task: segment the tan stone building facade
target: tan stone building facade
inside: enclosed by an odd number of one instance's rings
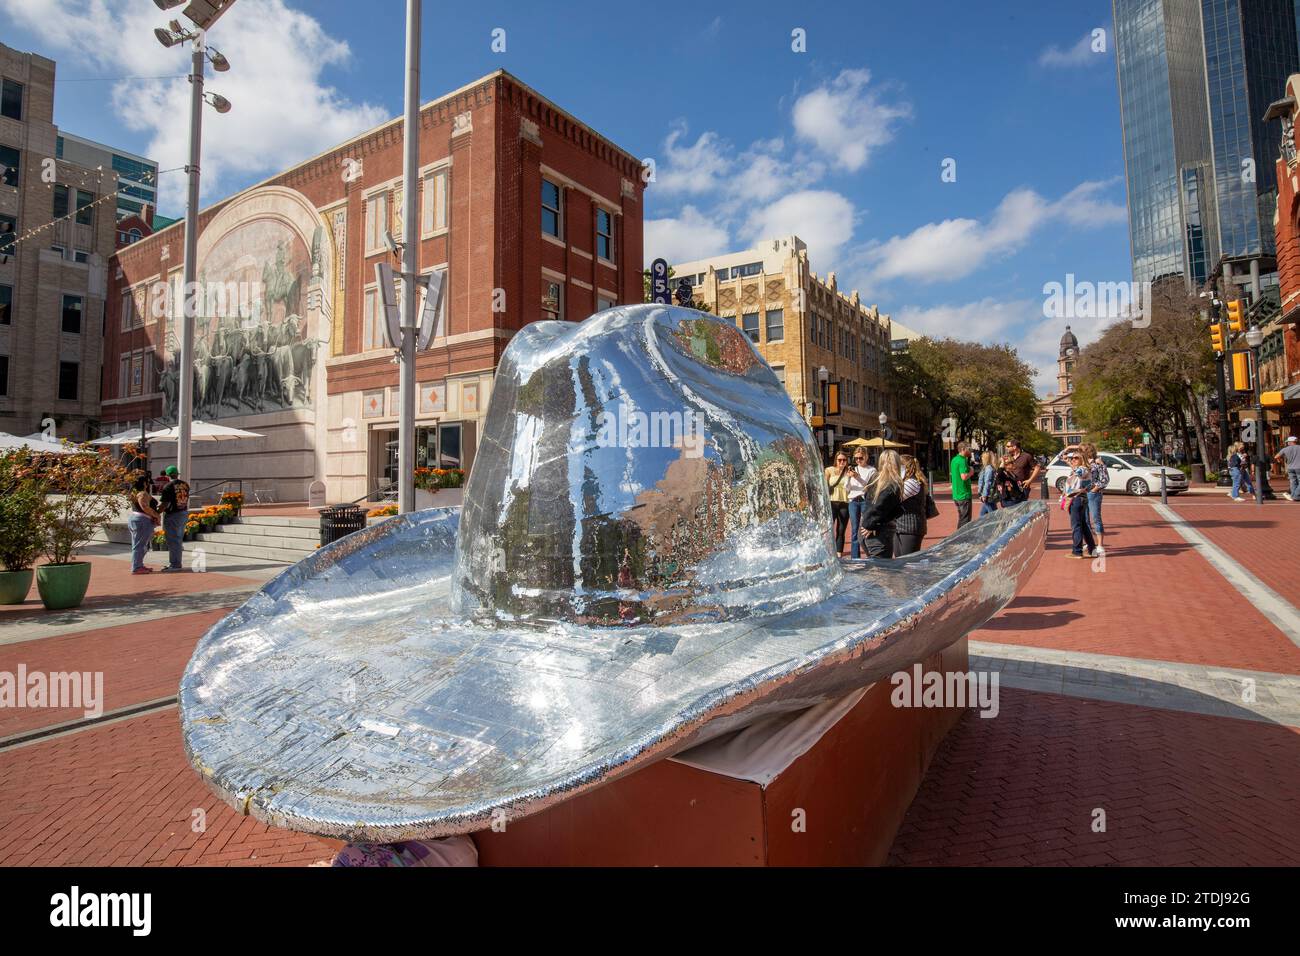
[[[841,292],[834,271],[823,278],[813,273],[806,244],[795,235],[760,241],[753,248],[700,260],[673,264],[672,287],[689,281],[695,302],[721,317],[732,319],[751,340],[785,386],[790,398],[810,422],[825,453],[849,438],[878,436],[881,432],[880,413],[885,412],[891,433],[897,430],[896,403],[888,390],[887,371],[892,338],[890,317],[875,306],[863,305],[856,291]],[[826,401],[830,385],[839,386],[839,414],[827,414]]]
[[[38,55],[21,52],[0,44],[0,235],[14,233],[13,246],[0,249],[0,430],[20,435],[43,431],[74,439],[90,438],[100,414],[100,385],[107,263],[114,249],[116,180],[114,173],[78,166],[57,157],[58,130],[53,121],[55,62]]]
[[[1073,405],[1073,378],[1079,350],[1079,342],[1068,326],[1061,340],[1058,355],[1058,390],[1039,401],[1038,429],[1059,438],[1066,446],[1077,444],[1083,440],[1084,432],[1075,421]]]

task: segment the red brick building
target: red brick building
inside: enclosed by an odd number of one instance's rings
[[[1283,391],[1285,401],[1277,416],[1273,437],[1280,443],[1288,434],[1300,434],[1300,164],[1296,161],[1295,126],[1300,98],[1300,75],[1292,75],[1287,81],[1286,98],[1274,104],[1267,115],[1283,123],[1282,150],[1276,164],[1278,196],[1274,222],[1281,304],[1275,333],[1266,339],[1260,355],[1260,376],[1265,390]]]
[[[198,274],[200,299],[195,336],[195,418],[246,428],[267,437],[235,443],[195,443],[193,477],[201,483],[236,477],[274,493],[278,500],[303,500],[312,481],[325,481],[329,501],[356,499],[390,477],[395,464],[398,369],[384,335],[374,264],[397,261],[386,248],[384,232],[401,239],[403,124],[399,117],[206,209],[200,215]],[[420,115],[420,269],[446,271],[442,332],[417,360],[417,464],[470,466],[499,357],[513,334],[525,324],[545,317],[579,321],[602,307],[641,300],[643,190],[639,161],[502,70],[423,106]],[[120,249],[110,267],[102,413],[110,431],[146,417],[172,421],[176,412],[184,228],[180,222]],[[155,466],[165,464],[175,445],[151,447]]]

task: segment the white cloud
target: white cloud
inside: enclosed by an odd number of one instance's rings
[[[843,70],[834,80],[799,97],[792,110],[793,125],[799,138],[812,144],[839,168],[852,172],[859,170],[868,163],[873,150],[891,140],[898,122],[911,116],[911,106],[904,102],[887,103],[876,88],[870,88],[870,71],[863,69]]]
[[[1054,221],[1082,227],[1098,227],[1125,222],[1124,206],[1097,197],[1110,183],[1085,182],[1054,202],[1050,202],[1031,189],[1019,188],[1007,194],[985,223],[969,218],[958,218],[925,224],[902,236],[895,236],[866,250],[864,256],[873,284],[894,279],[951,280],[963,278],[990,261],[1014,252],[1025,245],[1036,231]]]
[[[220,20],[209,35],[210,44],[230,57],[231,71],[220,74],[209,72],[206,89],[227,96],[234,108],[224,116],[205,108],[203,139],[202,186],[205,201],[229,193],[231,179],[270,175],[391,118],[386,108],[352,101],[325,81],[326,73],[346,69],[352,56],[347,42],[328,35],[316,18],[287,6],[284,0],[243,0]],[[154,5],[131,0],[6,0],[6,10],[12,18],[43,41],[50,53],[73,53],[95,68],[127,75],[183,74],[188,70],[188,47],[164,48],[153,40],[152,30],[167,20]],[[124,124],[151,137],[144,151],[166,169],[184,165],[187,158],[189,84],[182,79],[118,82],[112,89],[112,105]],[[171,212],[184,203],[185,177],[177,171],[160,177],[160,203]]]
[[[707,217],[693,206],[687,204],[676,217],[646,220],[644,224],[644,256],[646,266],[656,258],[662,257],[671,264],[679,262],[689,261],[729,251],[729,231],[712,218]]]
[[[815,253],[818,261],[826,264],[818,269],[833,268],[840,248],[852,237],[855,212],[853,204],[839,193],[823,190],[804,190],[787,195],[750,215],[741,231],[747,242],[793,234],[797,235],[807,243],[811,254]]]
[[[1049,46],[1040,53],[1038,60],[1040,66],[1052,68],[1068,68],[1084,66],[1105,61],[1106,57],[1101,54],[1105,51],[1098,52],[1093,49],[1094,39],[1091,32],[1084,36],[1066,51],[1055,45]]]
[[[709,131],[702,133],[692,145],[679,145],[687,130],[680,125],[668,134],[664,146],[665,161],[656,171],[654,188],[669,193],[681,193],[689,195],[715,193],[734,164],[731,149],[716,133]]]

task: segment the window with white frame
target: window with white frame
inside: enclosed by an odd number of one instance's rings
[[[742,328],[745,335],[755,344],[759,343],[760,334],[759,327],[758,312],[752,313],[744,313],[742,319]]]
[[[768,342],[782,341],[784,337],[784,328],[783,309],[770,309],[766,311],[766,334]]]
[[[367,198],[365,207],[366,219],[365,250],[366,254],[382,251],[385,247],[384,234],[389,228],[388,193],[380,193]]]
[[[610,262],[614,259],[613,214],[606,210],[598,207],[596,213],[596,246],[597,256]]]
[[[613,307],[617,304],[615,300],[602,294],[598,294],[597,299],[597,311],[602,311]]]
[[[563,222],[561,201],[562,197],[562,191],[560,185],[543,178],[541,186],[542,226],[542,232],[560,239],[563,235]]]
[[[121,322],[120,327],[122,331],[128,331],[141,325],[137,313],[134,296],[131,290],[124,290],[121,299]]]
[[[448,220],[449,178],[449,169],[445,167],[436,170],[426,175],[423,182],[422,207],[422,234],[432,234],[446,229]]]

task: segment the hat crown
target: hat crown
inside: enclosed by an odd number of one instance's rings
[[[461,514],[451,602],[456,613],[513,622],[564,621],[589,625],[668,624],[740,618],[790,609],[829,596],[842,574],[831,544],[829,500],[812,434],[771,370],[733,323],[685,308],[639,304],[607,310],[580,323],[533,322],[516,334],[501,358]]]

